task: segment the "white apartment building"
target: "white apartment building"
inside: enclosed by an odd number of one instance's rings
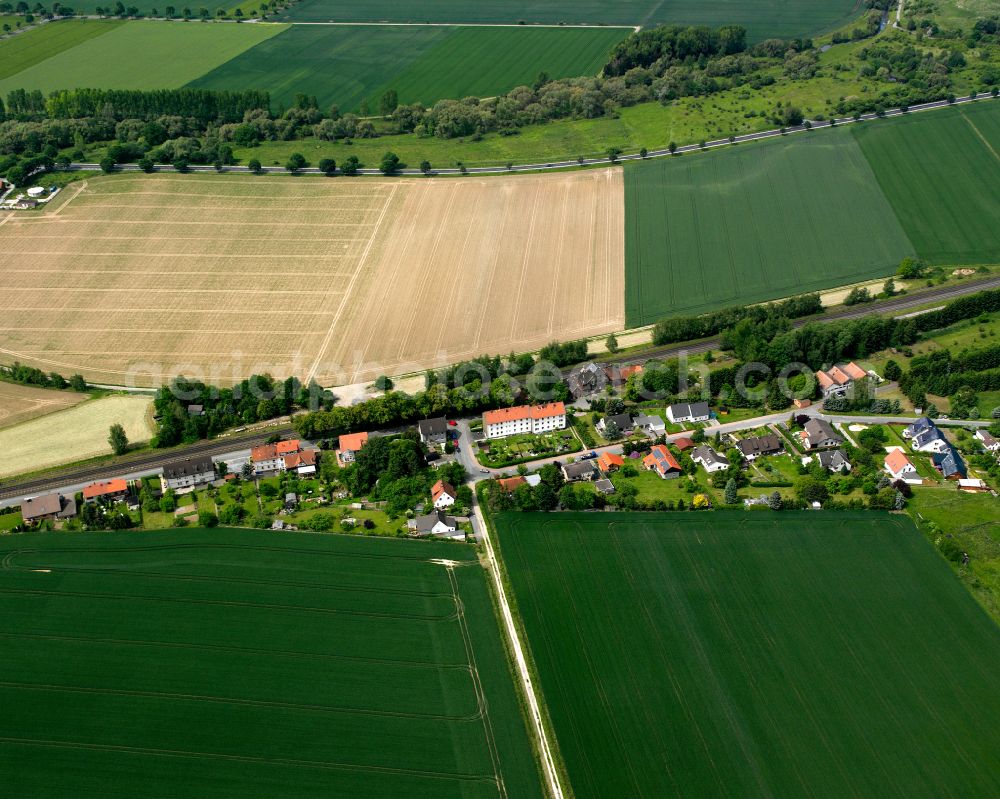
[[[488,411],[483,414],[483,432],[486,438],[500,438],[518,434],[529,433],[538,434],[566,428],[566,415],[564,402],[552,402],[535,406],[519,406]]]

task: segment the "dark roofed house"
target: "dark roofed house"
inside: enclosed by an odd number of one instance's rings
[[[693,449],[691,457],[693,462],[701,464],[708,474],[728,469],[730,465],[728,459],[719,454],[713,447],[706,445],[702,445]]]
[[[58,493],[53,493],[24,500],[21,504],[21,510],[22,518],[25,523],[30,523],[38,521],[70,518],[76,514],[76,504],[73,498],[65,497]]]
[[[737,441],[736,445],[745,459],[749,461],[753,461],[758,457],[780,453],[783,449],[780,439],[776,434],[768,434],[763,436],[744,439]]]
[[[711,414],[709,406],[707,402],[703,402],[675,404],[667,407],[666,412],[669,420],[673,423],[692,422],[707,421]]]
[[[596,481],[594,484],[595,488],[599,493],[607,495],[615,493],[615,488],[611,480],[604,478]]]
[[[445,417],[433,418],[435,419],[420,420],[417,425],[421,441],[427,445],[438,445],[446,443],[448,427]]]
[[[170,489],[176,490],[193,487],[198,485],[210,483],[215,480],[215,468],[211,456],[205,456],[185,459],[165,464],[161,478],[161,487],[163,491]]]
[[[829,471],[843,473],[851,470],[851,465],[847,459],[845,453],[839,449],[820,452],[816,456],[819,464],[825,469]]]
[[[827,420],[814,418],[807,421],[804,426],[804,430],[799,434],[804,446],[808,449],[826,448],[838,446],[843,443],[843,438],[837,434],[831,424]]]
[[[635,424],[632,415],[625,413],[607,416],[599,420],[595,426],[600,433],[604,434],[608,432],[609,425],[613,424],[621,434],[630,433],[634,428]]]
[[[930,418],[926,417],[919,417],[902,431],[902,436],[907,439],[912,438],[922,432],[935,427],[933,422]]]
[[[935,467],[945,479],[952,480],[965,479],[967,472],[964,462],[957,450],[953,446],[948,445],[947,449],[941,452],[932,455],[932,461]]]
[[[408,529],[418,536],[431,535],[442,535],[448,533],[453,533],[457,531],[457,523],[455,518],[447,515],[442,511],[437,510],[429,514],[412,519],[408,521]]]
[[[608,377],[604,368],[594,363],[587,363],[573,370],[566,378],[567,387],[574,398],[580,398],[595,394],[604,390],[608,382]]]
[[[593,480],[596,474],[596,468],[594,462],[590,460],[571,463],[563,466],[561,470],[566,481]]]

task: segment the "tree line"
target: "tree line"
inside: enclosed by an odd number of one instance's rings
[[[87,392],[89,387],[85,379],[79,374],[72,375],[68,380],[57,372],[45,372],[37,368],[16,362],[11,365],[0,365],[0,378],[24,385],[35,386],[44,388],[63,389],[69,388],[79,392]]]

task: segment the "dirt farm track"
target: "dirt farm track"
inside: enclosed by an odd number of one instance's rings
[[[491,178],[366,180],[198,175],[118,175],[71,185],[46,210],[0,215],[0,243],[4,264],[0,274],[0,357],[108,383],[148,386],[181,372],[227,383],[256,371],[315,378],[325,385],[342,385],[442,365],[475,354],[531,350],[551,341],[610,332],[624,326],[624,233],[623,180],[619,168],[575,173]]]

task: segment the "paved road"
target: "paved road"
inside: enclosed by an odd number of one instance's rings
[[[463,172],[460,168],[445,168],[432,170],[431,175],[487,175],[517,172],[546,171],[578,168],[582,166],[597,166],[628,161],[644,160],[639,153],[619,155],[614,161],[607,157],[529,163],[513,165],[509,168],[503,166],[469,167]],[[693,144],[677,147],[674,154],[665,148],[647,152],[645,160],[730,146],[736,144],[772,138],[783,135],[803,133],[836,125],[852,124],[857,121],[849,117],[832,120],[811,122],[808,128],[804,125],[785,129],[775,129],[706,142],[704,146]],[[969,96],[956,98],[953,104],[943,100],[911,106],[906,112],[898,108],[885,111],[884,117],[891,117],[980,101],[995,99],[989,93],[974,97]],[[101,171],[98,163],[74,163],[69,166],[69,170],[88,171]],[[189,172],[216,172],[215,167],[208,165],[191,165]],[[244,173],[251,172],[247,166],[227,166],[222,168],[223,172]],[[264,166],[260,172],[271,174],[286,174],[284,167]],[[418,176],[424,174],[418,169],[403,169],[395,174],[407,176]],[[383,176],[379,169],[361,169],[358,174],[370,176]],[[123,164],[116,168],[121,171],[140,171],[136,164]],[[322,174],[318,168],[311,167],[299,170],[301,174],[317,175]],[[173,165],[161,164],[154,167],[155,171],[174,171]],[[862,115],[859,121],[869,121],[878,119],[878,115],[871,113]]]

